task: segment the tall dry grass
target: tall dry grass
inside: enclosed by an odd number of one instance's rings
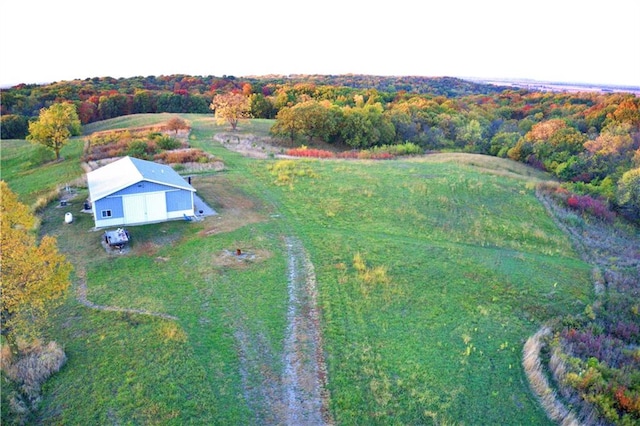
[[[540,353],[544,343],[544,338],[550,334],[551,330],[547,327],[543,327],[536,333],[528,339],[523,348],[523,366],[531,388],[537,397],[549,418],[563,426],[579,426],[580,423],[573,413],[565,407],[558,398],[556,393],[551,387],[543,369],[540,357]]]
[[[75,188],[83,188],[87,187],[86,180],[86,176],[83,175],[69,183],[64,185],[61,184],[50,190],[41,194],[35,201],[31,206],[32,213],[41,213],[49,204],[55,200],[61,199],[66,187]]]
[[[36,409],[41,399],[41,392],[42,386],[48,378],[61,369],[67,359],[63,350],[56,342],[52,341],[45,345],[38,340],[27,343],[18,341],[18,356],[14,358],[7,346],[3,344],[2,351],[2,368],[8,378],[17,385],[19,391],[8,397],[9,406],[15,421],[20,424],[24,423],[27,416]],[[8,354],[4,353],[8,350]]]

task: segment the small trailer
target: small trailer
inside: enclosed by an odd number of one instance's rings
[[[107,245],[112,248],[116,248],[120,251],[130,240],[130,234],[125,228],[119,228],[115,230],[105,231],[104,236],[104,240]]]

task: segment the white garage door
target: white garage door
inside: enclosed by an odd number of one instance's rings
[[[131,224],[167,220],[166,205],[166,200],[164,192],[151,193],[123,196],[123,208],[126,223]]]

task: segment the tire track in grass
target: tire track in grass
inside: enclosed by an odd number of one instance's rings
[[[285,237],[287,264],[287,292],[288,296],[287,319],[283,353],[276,355],[264,335],[259,332],[249,330],[243,322],[241,313],[236,312],[233,326],[235,330],[234,335],[237,343],[243,394],[257,424],[264,425],[317,426],[333,424],[328,407],[329,395],[327,389],[327,378],[319,316],[317,305],[317,292],[314,268],[300,240],[292,237]],[[276,360],[280,355],[282,360],[282,372],[275,371]]]
[[[239,347],[240,373],[244,398],[253,415],[255,424],[260,425],[280,425],[285,423],[285,409],[282,399],[281,380],[274,368],[274,354],[265,337],[251,332],[238,320],[234,326],[235,330],[234,335]]]
[[[332,424],[328,409],[327,377],[317,303],[317,288],[314,268],[302,244],[296,237],[286,237],[285,241],[287,249],[288,269],[288,290],[289,302],[287,316],[287,330],[284,351],[284,364],[283,381],[284,401],[286,405],[286,425],[317,425]]]
[[[282,357],[283,370],[280,377],[274,374],[273,361],[274,353],[264,340],[247,330],[239,316],[235,315],[234,334],[239,347],[240,369],[244,395],[257,423],[262,425],[269,424],[300,426],[328,426],[334,424],[329,408],[329,394],[327,386],[327,373],[317,300],[317,287],[314,267],[301,241],[294,236],[285,236],[284,241],[286,248],[288,272],[287,290],[288,294],[287,326]],[[287,224],[286,217],[268,190],[263,190],[262,198],[269,203],[282,221],[284,235],[291,234],[291,229]]]

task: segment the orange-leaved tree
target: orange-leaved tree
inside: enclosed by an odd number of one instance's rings
[[[186,121],[182,119],[179,117],[174,117],[169,120],[166,125],[167,129],[171,131],[174,131],[177,136],[178,131],[184,129],[189,129],[189,126]]]
[[[1,301],[0,317],[2,333],[13,343],[17,337],[35,337],[40,327],[45,322],[50,309],[60,302],[69,285],[69,277],[72,267],[58,250],[55,237],[45,235],[38,244],[33,230],[36,220],[27,206],[21,203],[5,181],[0,181],[0,224],[1,228],[0,241],[1,281],[0,285]]]
[[[229,123],[234,131],[235,131],[240,120],[249,118],[251,108],[249,98],[239,93],[226,93],[222,94],[216,95],[210,105],[210,109],[214,110],[214,114],[217,124],[221,125],[225,123]]]

